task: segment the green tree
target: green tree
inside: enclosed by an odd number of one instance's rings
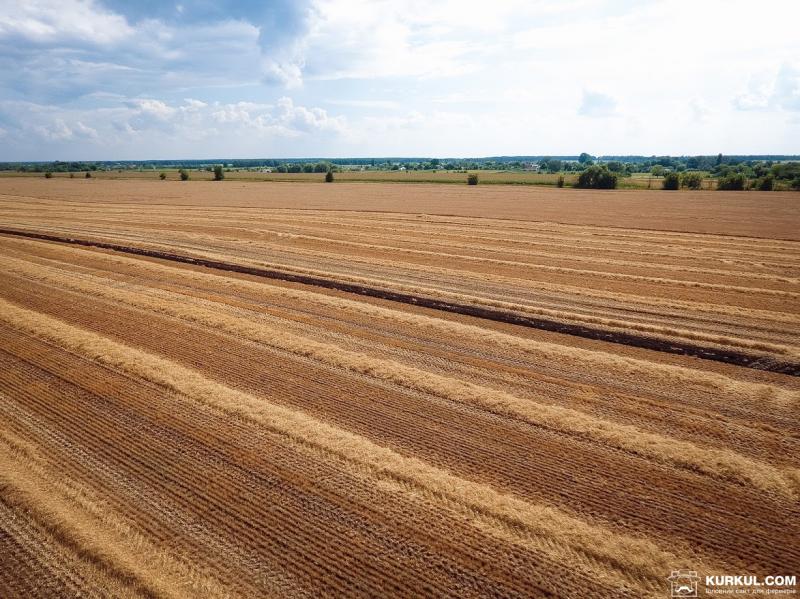
[[[593,165],[581,172],[578,178],[577,187],[583,188],[606,189],[613,189],[617,187],[618,178],[616,174],[612,173],[604,166]]]
[[[549,159],[546,163],[546,167],[547,171],[553,173],[561,171],[563,168],[563,161],[556,159]]]
[[[680,177],[678,173],[674,172],[668,172],[664,177],[662,186],[664,190],[678,190],[680,186]]]
[[[665,169],[662,165],[658,164],[656,164],[651,167],[650,171],[653,176],[663,176],[665,171]]]
[[[91,172],[87,171],[86,170],[85,177],[86,179],[92,178]]]
[[[334,180],[334,175],[332,171],[333,170],[328,170],[325,175],[325,182],[328,183],[332,183]]]
[[[159,174],[159,178],[162,180],[165,180],[167,176],[168,175],[164,172],[162,172]]]
[[[774,177],[771,175],[766,175],[756,180],[754,187],[760,191],[774,191]]]
[[[744,191],[746,184],[746,179],[743,173],[732,173],[718,179],[717,189],[719,190],[740,191]]]
[[[50,171],[46,171],[44,177],[45,175],[45,178],[49,179],[53,177],[53,173]]]
[[[221,165],[216,165],[213,167],[214,179],[216,181],[221,181],[224,179],[224,175],[223,166]]]
[[[771,167],[771,172],[777,179],[790,180],[800,177],[800,162],[787,162],[785,163],[780,163],[776,164]]]
[[[470,185],[476,185],[478,184],[478,180],[479,178],[477,173],[469,173],[467,179],[467,184]]]
[[[184,169],[180,169],[179,174],[181,181],[185,181],[189,180],[189,173]]]
[[[581,164],[585,164],[583,165],[589,164],[589,165],[593,164],[594,158],[589,154],[584,152],[580,154],[578,161]]]
[[[693,172],[685,172],[681,177],[682,185],[690,189],[700,189],[702,184],[702,177],[699,173]]]

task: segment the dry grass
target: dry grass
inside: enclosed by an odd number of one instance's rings
[[[797,405],[800,401],[800,392],[787,390],[776,386],[743,381],[715,373],[622,356],[616,354],[533,340],[476,326],[392,309],[314,292],[233,278],[114,255],[92,254],[107,262],[133,267],[139,272],[161,277],[176,278],[203,286],[211,284],[237,291],[256,293],[263,297],[279,297],[285,300],[294,300],[358,314],[383,321],[431,329],[471,340],[478,345],[486,343],[499,347],[513,348],[537,359],[558,362],[571,361],[602,371],[617,371],[621,374],[658,381],[669,380],[691,385],[702,391],[712,390],[732,395],[732,400],[739,402],[755,401],[760,404],[766,401],[773,401],[783,405]],[[130,303],[134,296],[107,288],[108,281],[94,276],[82,276],[89,283],[83,283],[59,269],[33,265],[28,261],[0,256],[0,262],[8,271],[58,286]],[[146,287],[128,285],[137,294],[158,293],[156,301],[139,298],[138,307],[156,311],[163,311],[168,304],[163,302],[171,300],[173,305],[194,302],[183,295],[161,293]],[[87,254],[91,251],[76,248],[62,248],[63,252]],[[204,303],[212,311],[219,311],[219,305]],[[510,304],[493,303],[497,307],[512,308]],[[602,319],[592,319],[594,323],[611,324]],[[746,347],[767,349],[755,343]],[[778,353],[784,353],[783,348],[773,348]],[[708,340],[707,336],[695,338]]]
[[[622,564],[630,585],[638,587],[646,581],[645,591],[652,592],[655,583],[677,558],[648,540],[631,538],[583,521],[548,506],[534,504],[497,492],[494,488],[462,479],[415,458],[403,455],[304,414],[227,387],[173,362],[118,343],[44,315],[1,301],[0,319],[19,330],[56,344],[70,352],[76,352],[102,364],[236,416],[249,418],[299,444],[315,448],[360,467],[366,475],[401,486],[410,484],[433,505],[456,503],[476,517],[482,515],[479,525],[500,527],[499,535],[514,535],[521,544],[544,535],[557,555],[562,547],[587,556],[589,567],[595,559],[617,570]],[[58,506],[51,516],[68,507]]]
[[[25,573],[0,574],[0,596],[64,587],[62,596],[105,587],[116,596],[314,596],[324,593],[371,596],[532,595],[663,597],[671,569],[767,574],[798,569],[799,440],[794,433],[800,397],[795,377],[530,328],[330,289],[69,244],[0,237],[0,528],[18,513],[10,557]],[[0,226],[113,243],[304,275],[613,332],[713,349],[742,352],[781,364],[798,355],[800,247],[796,239],[796,205],[781,194],[593,192],[505,186],[272,183],[0,179]],[[60,571],[36,588],[35,568]]]
[[[32,445],[7,431],[0,429],[0,491],[4,498],[45,524],[58,542],[77,551],[109,577],[116,586],[104,590],[118,596],[130,595],[132,590],[138,595],[164,597],[184,597],[201,596],[228,597],[227,591],[211,578],[188,565],[189,560],[180,561],[151,542],[89,489],[62,476],[56,465],[47,464]]]
[[[519,398],[505,392],[439,375],[392,361],[377,358],[288,333],[279,328],[229,315],[221,311],[218,304],[169,292],[126,285],[121,289],[56,274],[45,274],[43,266],[27,270],[26,275],[37,277],[34,271],[39,270],[38,277],[52,284],[153,312],[178,318],[260,343],[293,354],[310,358],[328,365],[389,382],[411,390],[431,394],[445,399],[476,406],[504,415],[522,419],[533,424],[602,442],[614,447],[712,476],[727,478],[790,497],[794,497],[793,476],[783,469],[753,460],[728,449],[704,448],[691,443],[640,430],[635,427],[597,418],[575,410],[536,401]],[[747,385],[772,392],[779,391],[770,387]],[[723,376],[708,376],[710,381]],[[729,386],[737,382],[726,381]]]

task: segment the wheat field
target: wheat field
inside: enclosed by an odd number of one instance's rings
[[[314,597],[666,597],[670,572],[682,568],[712,574],[795,574],[800,566],[800,435],[800,220],[788,194],[750,194],[743,200],[718,192],[697,192],[667,201],[659,192],[587,192],[494,186],[488,191],[445,186],[159,183],[8,178],[0,184],[0,596]]]

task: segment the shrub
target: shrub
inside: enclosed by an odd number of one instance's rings
[[[53,173],[49,171],[46,171],[44,177],[45,175],[45,178],[49,179],[53,177]]]
[[[766,175],[758,179],[757,179],[754,185],[754,188],[760,191],[774,191],[774,176],[770,175]]]
[[[785,162],[776,164],[771,167],[772,174],[778,179],[794,181],[800,178],[800,162]]]
[[[796,177],[791,183],[791,188],[795,190],[800,190],[800,176]]]
[[[678,190],[680,186],[680,177],[678,173],[674,172],[667,172],[664,176],[662,187],[665,190]]]
[[[165,172],[161,172],[159,175],[159,177],[161,180],[165,180],[167,176]]]
[[[557,178],[556,186],[559,188],[563,188],[565,184],[565,180],[563,175],[559,175],[558,180]]]
[[[717,189],[720,190],[742,191],[745,189],[746,179],[744,175],[740,173],[732,173],[718,179]]]
[[[617,175],[609,171],[604,167],[594,165],[581,172],[578,178],[577,187],[583,188],[604,189],[613,189],[617,187]]]
[[[698,173],[688,172],[683,174],[681,179],[682,185],[690,189],[700,189],[702,185],[702,176]]]
[[[216,165],[213,170],[214,174],[214,180],[216,181],[220,181],[224,179],[224,175],[223,166],[221,165]]]
[[[87,179],[92,178],[91,172],[87,171],[86,170],[85,177]]]
[[[467,177],[467,184],[470,185],[477,185],[478,183],[478,174],[476,173],[469,173]]]
[[[179,174],[181,181],[185,181],[189,180],[189,173],[184,169],[179,170]]]
[[[332,171],[328,170],[326,173],[325,177],[325,181],[326,183],[330,183],[334,181],[334,176]]]

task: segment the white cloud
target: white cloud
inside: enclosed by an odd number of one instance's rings
[[[50,125],[35,125],[33,130],[46,140],[51,141],[59,141],[68,140],[73,137],[73,131],[60,119],[56,119]]]
[[[711,109],[708,106],[701,98],[692,98],[689,102],[689,109],[691,117],[691,120],[697,123],[707,123],[712,113]]]
[[[117,103],[114,107],[95,110],[68,110],[53,106],[13,102],[0,103],[0,119],[6,117],[21,124],[5,133],[16,143],[24,147],[35,137],[59,149],[67,142],[82,142],[93,148],[118,155],[129,147],[145,147],[149,157],[171,147],[182,156],[197,156],[219,155],[224,147],[228,155],[242,155],[240,148],[257,148],[259,144],[270,144],[285,140],[311,139],[316,143],[346,137],[349,133],[346,118],[332,115],[321,108],[298,105],[291,98],[283,97],[273,104],[247,102],[227,103],[207,103],[192,99],[175,104],[152,98],[133,98]]]
[[[82,137],[88,139],[98,139],[98,133],[94,128],[87,126],[80,121],[77,121],[73,127],[73,134],[79,137]]]
[[[124,39],[132,35],[133,31],[124,18],[105,10],[91,0],[27,1],[1,0],[0,5],[0,38],[17,37],[38,43],[51,43],[72,40],[84,43],[107,44]]]
[[[747,90],[736,95],[733,100],[733,104],[737,109],[742,111],[780,109],[790,111],[800,111],[800,67],[785,63],[775,72],[770,75],[761,72],[750,80]]]
[[[584,90],[582,100],[578,112],[581,116],[605,118],[606,117],[616,116],[617,112],[617,103],[615,99],[608,95]]]
[[[232,155],[286,155],[363,154],[470,155],[524,153],[700,153],[797,152],[800,135],[800,38],[796,33],[800,4],[787,0],[765,0],[756,11],[745,0],[646,0],[639,2],[604,0],[504,0],[490,6],[476,0],[279,0],[250,6],[228,0],[211,3],[181,0],[182,13],[172,1],[160,5],[110,0],[0,0],[0,126],[7,131],[2,147],[10,160],[27,147],[32,154],[70,150],[106,155],[140,151],[145,156],[172,150],[181,155],[218,155],[227,147]]]
[[[800,65],[794,65],[784,64],[781,68],[776,78],[774,89],[774,99],[777,105],[785,110],[794,111],[800,111]]]

